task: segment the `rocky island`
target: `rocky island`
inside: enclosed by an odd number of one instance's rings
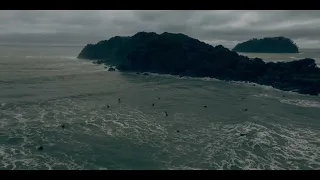
[[[288,62],[271,62],[265,63],[262,59],[256,58],[251,59],[245,56],[243,56],[220,45],[214,47],[198,40],[187,36],[183,34],[164,33],[160,34],[143,32],[140,32],[130,37],[121,37],[117,36],[94,44],[89,44],[84,47],[77,58],[95,60],[99,64],[103,63],[114,66],[120,71],[141,72],[154,72],[164,74],[168,74],[193,77],[210,77],[228,81],[245,81],[252,82],[263,85],[268,85],[281,90],[288,91],[293,91],[304,94],[318,95],[320,91],[320,70],[316,65],[315,60],[309,58]]]
[[[232,50],[237,52],[258,53],[299,53],[299,50],[297,45],[290,39],[283,37],[268,37],[270,38],[256,39],[252,39],[248,41],[237,44]]]

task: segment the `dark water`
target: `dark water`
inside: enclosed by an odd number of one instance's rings
[[[106,71],[103,67],[75,58],[82,47],[10,47],[0,46],[0,169],[320,169],[320,98],[288,92],[282,92],[269,87],[239,83],[229,83],[207,78],[193,79],[154,75],[144,76]],[[43,151],[36,150],[39,145],[44,147]],[[320,58],[320,52],[312,54]],[[240,133],[247,133],[247,136],[240,136]],[[284,60],[291,58],[285,55]],[[65,123],[65,129],[60,127]],[[163,112],[167,111],[168,117]]]

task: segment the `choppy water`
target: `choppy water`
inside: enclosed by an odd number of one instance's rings
[[[320,169],[320,98],[288,92],[283,92],[269,87],[250,84],[222,82],[217,80],[205,78],[196,79],[154,75],[145,76],[106,71],[103,67],[75,58],[82,47],[9,47],[1,46],[0,54],[0,169]],[[40,144],[44,147],[43,151],[36,150]],[[240,133],[249,133],[241,137]],[[116,101],[121,97],[121,103]],[[60,128],[65,123],[65,129]],[[169,113],[165,116],[164,111]]]

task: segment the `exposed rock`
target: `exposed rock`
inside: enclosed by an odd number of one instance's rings
[[[115,71],[115,68],[110,67],[108,70],[109,71]]]
[[[297,45],[291,40],[287,38],[283,37],[267,37],[269,38],[257,39],[252,39],[248,41],[237,44],[233,49],[233,51],[240,52],[246,52],[265,53],[299,53],[299,50]]]
[[[240,55],[220,45],[214,47],[198,40],[182,34],[164,33],[159,35],[155,33],[140,32],[131,37],[114,37],[108,40],[100,42],[94,45],[90,44],[85,46],[78,56],[78,58],[96,60],[100,63],[106,63],[115,67],[120,71],[143,72],[153,72],[163,74],[168,74],[192,77],[210,77],[228,81],[244,81],[271,86],[278,89],[286,91],[295,91],[303,94],[318,95],[320,92],[320,70],[316,65],[313,59],[305,59],[288,62],[271,62],[265,63],[261,58],[255,58],[251,59],[245,56]],[[280,42],[287,41],[285,37],[282,41],[280,37]],[[145,76],[149,73],[143,73]]]

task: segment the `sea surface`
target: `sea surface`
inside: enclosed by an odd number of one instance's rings
[[[148,76],[108,71],[101,65],[94,65],[90,61],[75,59],[83,47],[0,46],[0,169],[109,169],[167,169],[174,170],[181,169],[190,170],[213,169],[243,169],[247,170],[266,169],[320,169],[320,97],[280,91],[270,87],[238,82],[225,82],[208,78],[180,78],[173,76],[152,74]],[[288,61],[306,57],[315,58],[319,64],[320,50],[302,50],[300,54],[246,54],[252,57],[261,57],[268,61]],[[38,150],[38,146],[43,146],[43,150]],[[60,127],[64,124],[65,128]]]
[[[286,61],[284,62],[289,61],[297,60],[305,58],[310,58],[315,59],[318,66],[320,66],[320,49],[299,49],[300,53],[279,53],[281,54],[273,53],[239,53],[239,54],[253,58],[257,57],[262,59],[266,62],[270,62],[271,61],[273,62]]]

